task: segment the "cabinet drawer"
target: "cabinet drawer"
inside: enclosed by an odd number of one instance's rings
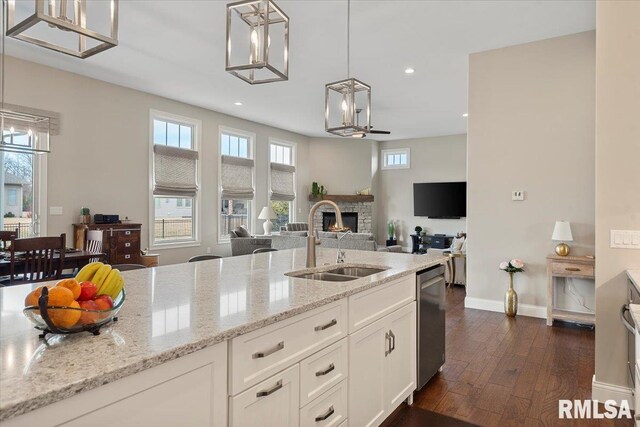
[[[251,427],[255,426],[278,427],[297,427],[299,423],[299,364],[295,365],[278,374],[231,398],[229,403],[230,427]]]
[[[235,338],[231,341],[230,354],[230,393],[234,395],[254,385],[286,367],[296,363],[320,349],[329,345],[346,336],[347,332],[347,300],[343,299],[291,318]]]
[[[138,241],[119,241],[116,246],[118,253],[135,253],[139,251],[140,250]]]
[[[300,362],[300,405],[304,406],[323,393],[343,380],[348,377],[348,346],[347,337],[332,345],[305,359]]]
[[[367,291],[356,294],[349,297],[349,334],[377,320],[403,306],[410,302],[415,300],[416,286],[416,278],[414,273],[381,286],[376,287]]]
[[[126,230],[122,231],[114,232],[118,245],[126,242],[135,243],[140,242],[140,230]]]
[[[340,383],[329,390],[300,410],[300,427],[338,427],[347,419],[348,403],[347,398],[348,394],[347,379]]]
[[[554,262],[552,265],[552,270],[553,274],[558,275],[568,276],[585,277],[594,277],[594,265],[566,262],[567,263],[558,262]]]

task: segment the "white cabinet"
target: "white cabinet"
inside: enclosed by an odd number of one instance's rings
[[[347,379],[340,383],[323,394],[300,410],[300,427],[339,427],[347,419],[348,407],[347,409],[348,395]]]
[[[299,364],[295,365],[245,391],[230,399],[230,427],[251,427],[255,426],[272,427],[297,427],[299,423]]]
[[[349,406],[348,417],[351,424],[359,426],[377,426],[405,399],[415,390],[416,372],[416,303],[412,302],[349,336]]]

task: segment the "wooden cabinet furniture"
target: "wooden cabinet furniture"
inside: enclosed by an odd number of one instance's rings
[[[566,321],[570,321],[585,324],[595,324],[595,314],[564,309],[556,308],[556,279],[561,278],[568,278],[591,279],[595,281],[595,259],[591,257],[577,256],[565,256],[549,255],[547,259],[548,289],[547,296],[547,325],[551,327],[554,319]]]
[[[141,245],[141,224],[135,223],[125,223],[121,224],[74,224],[74,247],[78,249],[84,249],[87,230],[98,230],[103,232],[103,251],[107,256],[107,262],[111,264],[141,264],[141,257],[140,253]]]

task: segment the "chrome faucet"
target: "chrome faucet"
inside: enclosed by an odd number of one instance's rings
[[[314,221],[314,215],[318,208],[323,205],[329,205],[333,207],[336,213],[336,231],[345,231],[340,210],[338,206],[335,202],[328,200],[323,200],[316,203],[310,210],[308,218],[308,224],[309,230],[307,238],[306,265],[307,268],[316,267],[316,245],[316,241]]]
[[[345,231],[340,237],[340,233],[336,233],[338,234],[337,251],[337,257],[336,262],[339,263],[344,263],[345,261],[346,252],[343,250],[341,250],[340,244],[342,239],[349,234],[353,232],[350,230]]]

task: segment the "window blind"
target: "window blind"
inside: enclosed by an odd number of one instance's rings
[[[197,169],[198,151],[174,147],[157,144],[153,146],[154,154],[154,187],[153,191],[154,195],[158,195],[182,197],[195,197],[198,190],[197,179]]]
[[[271,200],[276,201],[293,201],[295,198],[295,189],[294,180],[295,166],[288,165],[277,163],[271,163]]]
[[[244,158],[232,156],[221,155],[221,175],[222,199],[241,200],[251,200],[254,198],[253,175],[253,171],[254,163],[253,159]]]

